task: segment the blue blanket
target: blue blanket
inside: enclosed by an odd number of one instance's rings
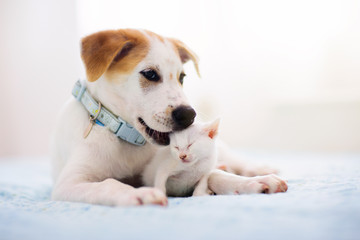
[[[50,201],[51,183],[48,159],[0,159],[0,240],[23,239],[47,239],[51,240],[64,239],[88,240],[95,239],[203,239],[350,239],[360,239],[360,155],[274,154],[248,153],[243,155],[251,161],[264,162],[281,170],[281,175],[289,180],[289,192],[270,195],[261,194],[232,196],[215,196],[180,198],[170,198],[168,207],[153,206],[118,208],[76,203]]]

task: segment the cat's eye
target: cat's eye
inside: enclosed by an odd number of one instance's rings
[[[179,147],[175,146],[174,148],[177,150],[179,150]]]
[[[187,75],[185,73],[181,73],[179,77],[179,81],[181,85],[183,85],[184,77]]]
[[[147,80],[151,81],[156,82],[160,80],[160,77],[156,71],[152,69],[146,69],[140,72],[140,74],[142,74]]]
[[[188,145],[187,148],[189,148],[194,144],[192,143]]]

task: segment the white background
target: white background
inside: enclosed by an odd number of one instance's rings
[[[77,1],[48,1],[44,0],[24,1],[0,0],[0,156],[37,155],[46,155],[50,136],[57,113],[64,102],[70,95],[72,84],[84,73],[79,54],[79,42],[81,37],[99,30],[125,28],[144,28],[160,34],[180,39],[199,55],[202,80],[197,77],[191,64],[186,64],[185,90],[203,120],[210,120],[221,115],[221,136],[234,147],[244,149],[293,151],[360,152],[360,1],[197,1],[193,0],[171,1],[91,1],[87,0]]]

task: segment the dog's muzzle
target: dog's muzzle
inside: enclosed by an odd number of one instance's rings
[[[178,107],[172,111],[172,118],[175,124],[174,125],[173,129],[176,131],[185,129],[193,123],[196,116],[196,113],[194,109],[189,106],[188,106],[183,105]]]
[[[172,116],[173,124],[172,131],[168,132],[161,132],[156,130],[149,127],[144,120],[140,117],[138,119],[139,123],[145,127],[145,132],[147,135],[149,137],[156,143],[160,145],[169,145],[170,141],[169,134],[171,134],[173,130],[174,131],[179,131],[184,129],[191,125],[194,121],[196,114],[196,113],[192,107],[188,106],[182,105],[172,111]]]

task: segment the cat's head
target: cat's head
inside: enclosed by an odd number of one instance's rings
[[[178,159],[184,164],[191,165],[200,159],[209,157],[213,154],[215,154],[215,140],[218,134],[218,131],[220,119],[218,119],[210,123],[195,123],[186,129],[184,130],[170,135],[170,146],[173,157]]]

